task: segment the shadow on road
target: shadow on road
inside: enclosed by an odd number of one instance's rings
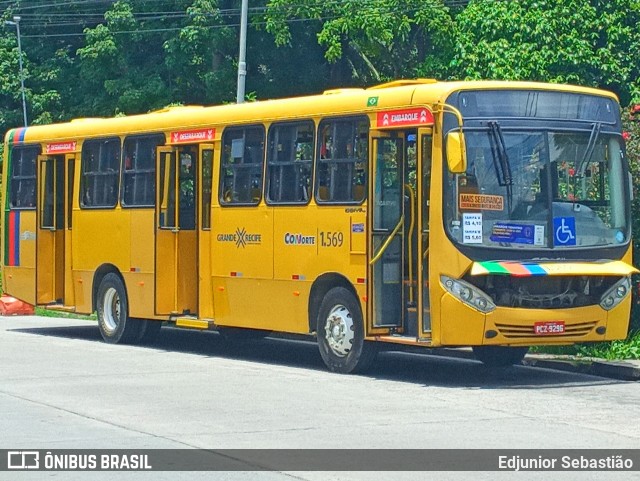
[[[490,369],[476,361],[429,354],[426,348],[423,353],[416,353],[414,348],[404,353],[402,346],[383,345],[373,366],[363,376],[379,379],[443,387],[478,389],[499,389],[564,388],[572,386],[615,384],[623,382],[588,375],[521,366],[516,366],[505,369]],[[149,349],[185,353],[215,358],[232,359],[324,371],[325,367],[321,359],[315,342],[295,338],[271,337],[262,340],[240,341],[229,341],[216,332],[207,331],[203,332],[172,328],[164,326],[155,342],[134,347],[138,349]],[[16,332],[94,342],[103,342],[96,324],[83,326],[43,327],[35,328],[11,329]]]

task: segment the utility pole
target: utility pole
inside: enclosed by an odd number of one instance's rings
[[[28,125],[27,120],[27,116],[26,103],[24,81],[23,67],[22,56],[21,41],[20,28],[19,26],[21,18],[20,16],[14,16],[12,21],[5,21],[5,24],[8,25],[15,26],[17,31],[17,39],[19,55],[19,67],[21,87],[23,113],[24,124],[25,128]]]
[[[243,103],[245,96],[246,65],[246,44],[247,28],[248,6],[248,0],[242,0],[241,13],[240,36],[238,68],[237,93],[237,103]]]

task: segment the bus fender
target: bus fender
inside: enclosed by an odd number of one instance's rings
[[[308,313],[309,333],[315,332],[318,313],[323,299],[329,290],[336,287],[343,287],[351,292],[357,299],[358,297],[356,289],[353,285],[344,275],[334,272],[329,272],[321,275],[315,280],[311,288],[308,307]]]

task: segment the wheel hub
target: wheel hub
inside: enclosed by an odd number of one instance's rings
[[[111,332],[116,331],[120,318],[120,299],[115,288],[109,288],[104,296],[103,309],[103,318],[106,329]]]
[[[338,356],[343,357],[348,355],[352,347],[354,336],[354,326],[351,314],[345,306],[339,305],[333,308],[327,317],[325,328],[325,338],[330,349]]]

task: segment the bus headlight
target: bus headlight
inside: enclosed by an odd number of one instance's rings
[[[616,306],[627,296],[631,289],[631,284],[630,277],[624,277],[613,285],[601,298],[600,305],[604,310],[610,310]]]
[[[441,275],[440,279],[442,284],[447,291],[462,302],[483,313],[487,313],[495,310],[496,306],[489,296],[476,287],[466,282],[459,279],[454,279],[445,275]]]

